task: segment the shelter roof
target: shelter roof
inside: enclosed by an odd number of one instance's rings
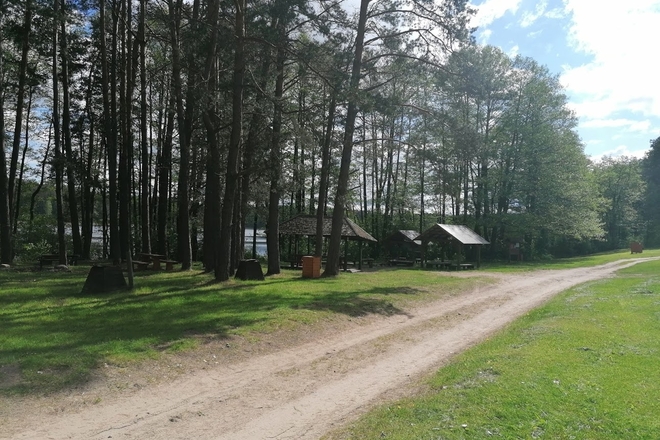
[[[455,240],[464,245],[481,245],[490,244],[487,240],[479,235],[471,229],[464,225],[435,224],[426,230],[415,239],[420,240],[423,242],[432,242],[447,241],[451,239]]]
[[[397,242],[401,242],[409,244],[421,245],[421,241],[417,240],[419,233],[414,230],[397,230],[390,235],[385,241],[393,243]]]
[[[300,214],[290,219],[280,223],[279,228],[280,234],[287,235],[291,235],[312,236],[316,235],[316,216]],[[346,239],[364,241],[371,241],[376,242],[377,240],[354,222],[346,217],[344,217],[342,227],[341,237]],[[332,224],[332,217],[325,216],[323,220],[323,235],[329,237],[331,232]]]

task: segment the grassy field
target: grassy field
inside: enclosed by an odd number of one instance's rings
[[[343,275],[334,279],[302,280],[299,272],[289,271],[261,282],[241,282],[213,283],[211,276],[200,271],[160,273],[138,272],[134,292],[121,292],[108,295],[84,296],[80,292],[89,268],[81,265],[68,274],[46,271],[0,271],[0,395],[47,393],[86,383],[95,368],[105,362],[119,364],[164,356],[172,352],[194,349],[200,340],[219,339],[240,335],[253,339],[282,329],[293,330],[338,316],[388,315],[402,313],[411,302],[430,300],[468,286],[472,281],[437,276],[433,271],[414,269],[381,270],[374,272]],[[586,258],[566,260],[561,263],[529,263],[494,266],[491,270],[522,270],[593,265],[628,257],[628,252],[618,252]],[[20,384],[3,385],[3,377],[9,371],[20,371]],[[660,251],[645,252],[643,256],[660,255]]]
[[[629,250],[620,250],[589,255],[584,257],[562,258],[552,260],[513,262],[485,262],[482,267],[485,270],[500,272],[514,272],[541,269],[565,269],[599,265],[608,263],[623,259],[660,256],[660,249],[647,249],[641,254],[631,254]]]
[[[558,296],[545,306],[530,313],[491,339],[458,356],[446,367],[437,372],[427,384],[427,391],[423,396],[400,401],[376,409],[346,430],[333,434],[331,438],[352,439],[537,439],[660,439],[660,284],[660,261],[638,264],[620,272],[616,278],[585,284]]]
[[[69,273],[4,271],[0,273],[0,385],[3,380],[3,368],[21,369],[22,383],[14,386],[0,386],[0,394],[46,393],[83,383],[88,380],[93,369],[105,362],[120,364],[166,355],[172,351],[192,349],[204,338],[222,339],[235,334],[257,339],[260,334],[310,325],[338,314],[354,317],[370,314],[397,315],[409,303],[452,292],[470,282],[439,276],[429,271],[411,270],[384,270],[370,273],[346,274],[334,279],[302,280],[299,271],[289,271],[261,282],[232,281],[222,284],[212,283],[212,276],[201,271],[160,273],[137,272],[135,291],[83,297],[80,293],[89,267],[80,266]]]

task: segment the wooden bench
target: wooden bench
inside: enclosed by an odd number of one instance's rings
[[[451,261],[435,260],[431,260],[433,261],[427,261],[426,263],[426,267],[428,268],[432,268],[434,267],[438,269],[447,268],[449,268],[451,264]]]
[[[178,262],[173,260],[161,260],[162,263],[165,263],[165,269],[166,271],[170,271],[174,270],[174,264],[178,264]]]
[[[146,270],[148,267],[150,263],[151,262],[147,262],[138,260],[132,260],[133,268],[136,271],[142,270]]]
[[[38,258],[40,268],[43,268],[44,264],[51,265],[55,262],[59,262],[59,255],[53,254],[49,254],[47,255],[42,255]]]
[[[461,270],[474,269],[474,265],[470,263],[462,263],[460,264],[453,264],[451,267],[455,268],[457,270]]]
[[[398,259],[393,259],[389,260],[389,265],[392,266],[408,266],[412,267],[414,265],[414,261],[412,260],[408,260],[400,258],[396,258]]]
[[[374,258],[364,258],[363,257],[362,262],[367,264],[369,268],[373,268]]]

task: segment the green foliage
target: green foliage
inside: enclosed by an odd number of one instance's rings
[[[603,200],[602,205],[602,216],[605,229],[608,248],[616,248],[626,246],[632,241],[643,241],[644,226],[641,216],[641,203],[645,190],[645,186],[642,177],[641,161],[634,158],[623,157],[617,158],[606,157],[593,166],[593,172]]]
[[[37,215],[31,223],[27,222],[22,223],[17,233],[15,249],[18,262],[23,263],[34,263],[39,255],[48,254],[53,253],[57,247],[57,238],[55,216]]]
[[[650,151],[644,159],[642,164],[643,174],[643,178],[646,184],[646,190],[644,194],[643,216],[647,224],[646,243],[650,245],[660,245],[660,136],[652,142]]]
[[[391,403],[375,410],[336,437],[342,438],[440,439],[541,438],[566,439],[591,439],[656,438],[660,428],[657,414],[660,409],[660,371],[657,367],[660,350],[658,307],[660,292],[660,262],[654,261],[623,270],[616,279],[585,284],[557,297],[547,305],[528,314],[495,337],[459,356],[434,376],[428,384],[430,390],[422,396]]]

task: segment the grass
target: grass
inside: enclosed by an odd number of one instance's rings
[[[660,439],[660,368],[660,262],[654,261],[621,270],[616,278],[585,284],[558,296],[545,306],[528,314],[491,339],[458,356],[446,367],[437,372],[428,383],[424,395],[399,401],[376,409],[345,430],[333,434],[333,438],[368,439],[537,439]]]
[[[619,260],[625,259],[638,258],[655,257],[660,256],[660,249],[647,249],[641,254],[631,254],[628,248],[620,250],[599,253],[586,256],[537,261],[510,262],[483,262],[482,269],[497,272],[516,272],[543,269],[567,269],[580,267],[593,266],[609,263]]]
[[[286,271],[263,282],[232,281],[221,284],[213,283],[211,276],[200,271],[160,273],[137,273],[135,291],[85,297],[80,292],[89,267],[75,267],[72,273],[0,271],[0,385],[0,395],[46,394],[84,383],[89,380],[94,369],[105,362],[119,364],[163,356],[170,352],[193,349],[202,340],[227,338],[233,335],[242,335],[252,339],[280,329],[295,329],[339,315],[355,317],[371,314],[391,315],[401,313],[410,301],[420,301],[466,286],[466,280],[443,277],[428,271],[402,270],[342,275],[333,279],[302,280],[299,272]],[[6,385],[9,372],[15,374],[20,371],[20,381]]]

